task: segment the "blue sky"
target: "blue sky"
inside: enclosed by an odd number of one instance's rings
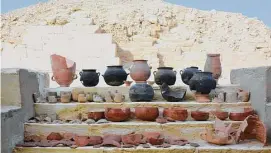
[[[210,10],[214,9],[219,11],[236,12],[241,13],[249,17],[256,17],[261,20],[270,27],[271,27],[271,0],[219,0],[165,0],[167,1],[175,4],[179,4],[184,6],[189,7],[205,10]],[[3,13],[19,8],[25,7],[38,2],[46,1],[48,0],[1,0],[1,12]]]

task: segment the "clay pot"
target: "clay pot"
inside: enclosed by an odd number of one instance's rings
[[[74,101],[78,101],[78,95],[80,94],[84,94],[84,91],[81,89],[73,89],[72,92],[72,100]]]
[[[78,101],[79,103],[83,103],[87,102],[87,99],[86,94],[79,94],[78,97]]]
[[[211,113],[217,117],[217,118],[221,120],[225,120],[229,117],[229,113],[228,112],[220,111],[212,111]]]
[[[104,112],[102,111],[98,112],[92,111],[94,112],[88,112],[88,117],[89,119],[93,119],[93,120],[97,121],[104,118]]]
[[[205,121],[209,119],[209,112],[199,111],[192,111],[191,113],[191,117],[197,121]]]
[[[80,79],[81,83],[86,87],[91,87],[95,86],[99,83],[99,79],[100,73],[95,71],[97,70],[95,69],[83,69],[82,72],[79,72],[80,77],[81,75]]]
[[[110,121],[115,122],[119,122],[128,120],[130,118],[130,114],[131,114],[130,108],[122,108],[124,109],[118,108],[107,108],[105,111],[105,118]]]
[[[154,121],[159,115],[159,111],[157,107],[136,107],[135,110],[135,114],[136,118],[137,118],[144,121]]]
[[[133,80],[137,82],[138,81],[147,81],[149,78],[151,74],[150,68],[148,64],[147,65],[147,60],[135,60],[134,59],[133,64],[130,69],[130,75]]]
[[[241,121],[245,120],[247,116],[249,116],[251,112],[237,112],[239,113],[235,112],[231,112],[229,115],[229,119],[233,121]]]
[[[126,87],[129,87],[132,83],[134,81],[124,81]]]
[[[64,138],[58,133],[53,132],[51,133],[47,136],[47,140],[60,140]]]
[[[145,82],[136,82],[136,84],[134,84],[134,85],[130,87],[129,94],[130,100],[133,102],[147,101],[151,101],[153,99],[154,95],[154,91],[152,87]]]
[[[103,140],[104,139],[100,136],[89,136],[88,141],[89,139],[89,143],[87,144],[91,145],[95,145],[102,144]]]
[[[80,147],[83,147],[88,145],[89,143],[89,137],[87,136],[76,136],[75,139],[75,144]]]
[[[73,80],[77,79],[77,75],[75,73],[76,67],[76,63],[59,55],[54,54],[52,55],[51,56],[51,63],[53,74],[52,78],[51,76],[52,81],[56,81],[60,86],[61,87],[69,87]]]
[[[129,135],[124,135],[120,138],[122,138],[122,142],[125,144],[139,145],[142,141],[143,137],[143,135],[141,134],[127,134]]]
[[[199,67],[192,66],[190,67],[183,69],[185,70],[180,70],[180,74],[183,82],[184,83],[187,85],[189,85],[189,80],[193,77],[194,73],[199,72],[200,72],[202,71],[197,68]]]
[[[71,100],[71,92],[63,92],[63,90],[60,94],[61,100],[59,100],[63,103],[69,103]]]
[[[115,66],[107,66],[107,70],[105,71],[104,75],[101,76],[103,76],[105,81],[107,85],[114,86],[119,86],[124,84],[124,81],[126,81],[127,77],[129,74],[127,74],[123,68],[123,66],[119,65]]]
[[[158,85],[163,85],[161,84],[166,83],[168,85],[174,85],[176,81],[176,72],[175,70],[174,72],[172,67],[160,67],[159,66],[158,71],[154,71],[153,74],[155,79],[155,83]]]
[[[207,94],[195,93],[195,99],[196,101],[201,103],[210,102],[211,101],[209,97],[209,94]]]
[[[220,54],[207,54],[207,58],[205,63],[204,70],[206,72],[212,72],[212,75],[215,80],[218,80],[221,75],[222,71],[222,69],[220,59]]]
[[[180,108],[165,108],[163,111],[163,115],[164,117],[168,117],[174,120],[181,121],[185,121],[187,119],[188,115],[188,113],[186,109]]]
[[[212,91],[211,90],[216,88],[216,82],[212,76],[212,73],[210,72],[196,72],[190,80],[189,82],[189,86],[191,90],[196,90],[196,91],[201,93],[204,94],[208,94]]]

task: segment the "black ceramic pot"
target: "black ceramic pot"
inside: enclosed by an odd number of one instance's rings
[[[189,86],[191,90],[196,90],[196,91],[201,93],[204,94],[209,94],[211,90],[216,88],[216,82],[214,78],[212,77],[212,73],[210,72],[196,72],[190,80],[189,82]]]
[[[161,84],[166,83],[168,85],[174,85],[176,81],[176,72],[175,70],[174,72],[172,67],[159,67],[157,72],[155,71],[153,72],[155,80],[155,83],[158,85],[163,85]]]
[[[83,69],[80,73],[79,71],[80,79],[81,83],[86,87],[91,87],[95,86],[99,83],[99,79],[100,73],[95,71],[97,70],[95,69]]]
[[[127,77],[129,74],[129,73],[127,74],[123,68],[123,66],[119,65],[117,66],[107,66],[107,70],[105,71],[104,75],[101,76],[103,76],[106,83],[107,84],[111,86],[119,86],[124,84],[124,81],[126,81]]]
[[[132,102],[149,101],[151,101],[153,99],[154,95],[154,91],[152,87],[145,82],[138,82],[132,86],[131,87],[129,91],[129,96]]]
[[[180,74],[183,82],[184,83],[187,85],[189,85],[189,80],[193,77],[194,73],[199,72],[200,72],[202,71],[197,68],[199,67],[192,66],[190,67],[183,69],[185,70],[180,70]]]

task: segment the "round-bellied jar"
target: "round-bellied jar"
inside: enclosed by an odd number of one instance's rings
[[[123,68],[123,66],[119,65],[116,65],[112,66],[107,66],[107,70],[105,71],[104,75],[101,76],[103,76],[106,83],[107,84],[111,86],[119,86],[124,84],[124,81],[126,81],[127,77],[129,74],[127,74]]]
[[[152,87],[145,82],[135,82],[137,83],[132,86],[131,87],[129,91],[129,96],[131,101],[134,102],[147,101],[151,101],[153,99],[154,95],[154,91]]]
[[[176,81],[176,72],[175,70],[174,72],[172,67],[160,67],[159,66],[158,71],[154,71],[153,74],[154,74],[155,82],[158,85],[163,85],[161,84],[166,83],[168,85],[174,85]]]
[[[95,86],[99,83],[99,79],[100,73],[95,71],[97,70],[95,69],[83,69],[80,73],[79,71],[80,79],[81,83],[86,87],[91,87]]]
[[[205,63],[204,70],[206,72],[212,72],[212,75],[215,80],[218,80],[221,75],[222,71],[221,63],[220,58],[220,54],[207,54],[207,58]]]
[[[182,70],[180,70],[180,74],[183,82],[184,83],[187,85],[189,85],[189,80],[193,77],[194,73],[199,72],[200,72],[202,71],[197,68],[199,67],[192,66],[187,68],[186,68]]]
[[[137,82],[138,81],[147,81],[149,78],[151,74],[151,70],[150,72],[151,67],[148,65],[147,60],[135,60],[134,59],[133,64],[130,69],[130,76],[133,80]]]
[[[212,91],[211,90],[216,88],[216,82],[214,78],[212,77],[212,73],[210,72],[196,72],[190,80],[189,82],[189,86],[191,90],[196,90],[196,91],[201,93],[202,94],[208,94]]]

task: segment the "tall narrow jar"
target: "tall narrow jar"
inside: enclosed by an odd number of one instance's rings
[[[204,70],[206,72],[212,72],[212,74],[213,78],[217,81],[221,75],[222,71],[221,63],[220,58],[220,54],[207,54],[207,58],[205,63]]]

